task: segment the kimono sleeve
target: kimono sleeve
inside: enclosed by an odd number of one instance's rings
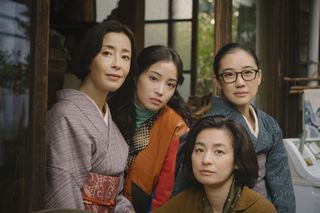
[[[157,184],[153,193],[154,195],[152,201],[152,209],[156,208],[162,205],[171,198],[174,190],[175,178],[177,167],[177,155],[180,143],[180,136],[184,134],[184,133],[188,131],[188,128],[185,122],[184,122],[179,125],[178,125],[176,129],[173,137],[168,149],[160,174]]]
[[[91,143],[92,139],[83,126],[85,122],[80,122],[79,117],[81,117],[75,107],[74,109],[69,109],[68,112],[73,112],[66,115],[61,113],[59,110],[55,109],[51,110],[48,115],[47,154],[47,165],[46,169],[47,173],[46,179],[45,198],[45,208],[71,208],[84,209],[82,198],[80,190],[91,167]]]
[[[273,142],[271,150],[268,154],[266,164],[266,182],[269,193],[271,197],[272,202],[277,209],[278,213],[285,212],[295,212],[295,199],[292,181],[285,148],[283,143],[281,130],[277,123],[278,122],[273,121],[272,126],[273,138]]]
[[[120,176],[120,183],[119,190],[117,198],[117,204],[115,208],[115,212],[127,212],[129,210],[134,210],[134,209],[132,205],[128,199],[123,195],[123,191],[124,177],[123,172]]]

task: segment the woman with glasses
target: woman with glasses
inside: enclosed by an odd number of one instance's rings
[[[229,43],[222,47],[215,56],[214,63],[214,78],[215,84],[221,91],[223,97],[213,97],[210,115],[219,114],[238,121],[242,124],[247,133],[249,134],[258,158],[259,168],[259,177],[254,189],[272,201],[278,212],[295,212],[295,200],[291,177],[286,153],[282,139],[282,132],[277,122],[270,116],[255,107],[252,103],[256,96],[262,77],[262,73],[257,56],[251,49],[236,43]]]

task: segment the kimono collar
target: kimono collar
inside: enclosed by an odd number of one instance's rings
[[[223,209],[223,213],[225,213],[234,212],[234,208],[238,201],[239,200],[242,189],[243,188],[234,181],[236,180],[233,180],[232,184],[229,191],[228,196],[225,202]],[[209,213],[213,212],[212,206],[211,206],[205,193],[204,190],[202,192],[204,197],[202,198],[204,207],[203,213]]]
[[[144,122],[158,113],[157,111],[152,111],[142,108],[136,104],[135,105],[136,121],[136,129],[137,129],[142,126],[142,125]]]

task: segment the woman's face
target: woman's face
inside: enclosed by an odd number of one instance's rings
[[[93,60],[90,65],[90,71],[88,75],[85,80],[85,83],[95,90],[103,92],[115,91],[122,85],[130,69],[131,57],[132,50],[131,43],[129,39],[126,34],[122,33],[109,32],[105,34],[100,52],[96,56]]]
[[[231,183],[233,178],[234,162],[234,152],[232,144],[232,137],[230,132],[224,129],[207,128],[201,131],[196,138],[195,145],[191,156],[192,162],[192,167],[195,178],[202,184],[206,187],[221,187],[226,186]]]
[[[219,77],[216,82],[218,87],[221,89],[226,99],[236,106],[238,108],[245,107],[249,106],[251,102],[256,96],[259,86],[261,82],[261,71],[259,71],[256,76],[256,78],[250,81],[244,81],[239,73],[236,81],[232,83],[226,83]],[[245,70],[254,70],[258,69],[257,65],[254,59],[250,54],[245,51],[237,49],[232,52],[225,55],[220,62],[219,74],[222,74],[228,72],[238,73]]]
[[[172,61],[159,61],[153,64],[142,73],[137,80],[136,84],[136,88],[135,101],[137,105],[148,110],[157,111],[164,107],[168,102],[173,95],[175,91],[177,84],[177,69],[175,65]]]

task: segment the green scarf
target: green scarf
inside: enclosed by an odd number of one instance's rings
[[[224,213],[231,213],[236,204],[240,196],[242,189],[242,187],[236,184],[235,181],[234,179],[230,188],[229,193],[224,205],[223,212]],[[204,206],[203,213],[212,213],[213,211],[213,210],[211,206],[205,193],[204,191]]]
[[[142,108],[136,104],[135,105],[136,121],[136,129],[137,129],[142,126],[143,123],[147,120],[153,116],[157,114],[157,111],[152,111]]]

